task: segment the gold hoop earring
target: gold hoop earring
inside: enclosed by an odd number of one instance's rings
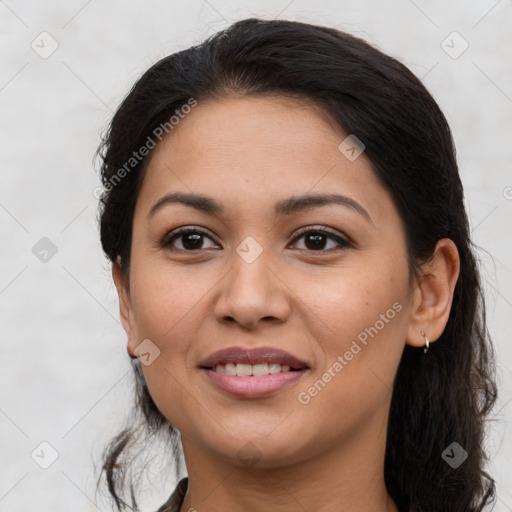
[[[424,353],[426,354],[429,348],[430,343],[424,331],[421,332],[421,333],[425,340],[425,342]]]

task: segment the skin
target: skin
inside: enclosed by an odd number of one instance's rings
[[[385,486],[383,470],[387,424],[393,381],[405,343],[422,348],[424,331],[432,343],[441,335],[446,324],[459,271],[458,253],[451,239],[439,240],[432,260],[423,267],[422,276],[409,281],[403,223],[389,193],[379,181],[364,153],[352,162],[337,149],[347,135],[334,128],[321,111],[302,102],[278,96],[231,96],[199,103],[155,150],[136,204],[129,278],[124,279],[120,259],[113,267],[113,276],[119,294],[121,318],[128,337],[128,352],[133,355],[142,341],[148,339],[161,351],[157,358],[143,369],[148,388],[159,410],[181,433],[190,485],[181,511],[194,507],[198,512],[273,510],[277,512],[342,510],[346,512],[398,511]],[[297,383],[266,398],[237,399],[215,388],[199,369],[200,362],[212,353],[234,345],[248,347],[275,346],[307,362],[309,369]],[[360,333],[377,322],[396,302],[402,307],[355,356],[307,404],[299,403],[298,394],[307,390],[345,353]],[[275,214],[273,204],[288,197],[319,193],[342,194],[361,204],[369,218],[349,206],[330,204],[283,216]],[[221,215],[205,213],[180,203],[168,204],[149,216],[150,209],[165,195],[174,192],[202,194],[213,198],[225,208]],[[179,237],[166,247],[160,243],[174,228],[195,227],[207,232],[199,249],[190,249],[190,237]],[[317,249],[308,236],[297,236],[298,229],[308,226],[322,228],[353,242],[348,248],[325,236]],[[250,235],[261,245],[262,253],[250,264],[235,249]]]

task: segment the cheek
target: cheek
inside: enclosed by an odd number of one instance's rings
[[[141,264],[132,266],[133,272],[131,279],[131,295],[139,336],[150,338],[157,344],[162,344],[163,340],[174,339],[178,345],[183,336],[183,330],[194,316],[194,310],[200,309],[202,299],[206,298],[214,283],[208,279],[208,274],[202,273],[199,279],[189,272],[185,272],[173,269],[161,261],[148,258]]]
[[[310,310],[311,321],[318,325],[318,331],[314,334],[316,341],[323,353],[317,368],[321,381],[318,387],[323,389],[322,384],[329,384],[331,393],[351,395],[355,398],[373,391],[386,391],[391,388],[404,345],[407,328],[407,275],[393,275],[394,266],[383,261],[380,266],[376,265],[368,266],[371,271],[351,269],[350,274],[319,282],[312,287],[314,280],[308,279],[308,296],[304,295],[303,300]]]
[[[157,263],[133,268],[133,286],[131,290],[132,302],[136,320],[138,342],[148,338],[155,346],[157,356],[151,364],[143,366],[145,380],[153,400],[160,411],[174,425],[179,428],[192,422],[195,415],[200,415],[200,411],[196,410],[197,402],[192,399],[189,391],[193,386],[190,381],[190,371],[192,364],[189,360],[190,342],[196,337],[201,325],[200,316],[204,314],[201,299],[205,298],[212,286],[207,279],[195,279],[178,272],[171,272]]]
[[[407,276],[394,274],[391,266],[382,263],[381,267],[374,265],[362,265],[358,268],[352,267],[345,272],[341,272],[321,280],[312,280],[309,275],[303,287],[309,292],[303,295],[303,299],[321,320],[325,328],[325,334],[337,348],[350,338],[355,338],[361,333],[375,325],[381,336],[394,332],[400,323],[395,320],[400,317],[399,313],[405,309],[407,296]],[[364,340],[364,333],[360,338]]]

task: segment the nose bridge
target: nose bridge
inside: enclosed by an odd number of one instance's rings
[[[261,296],[266,296],[270,291],[269,289],[272,285],[269,274],[271,273],[269,268],[270,260],[268,250],[264,252],[262,246],[255,247],[254,242],[249,242],[245,241],[238,246],[233,254],[232,260],[231,293],[240,293],[257,298]]]
[[[272,258],[269,250],[263,248],[253,237],[247,237],[236,248],[233,252],[229,262],[231,270],[223,281],[221,292],[216,305],[216,316],[220,322],[227,319],[234,320],[247,327],[256,325],[261,319],[269,318],[285,320],[289,313],[289,306],[288,299],[281,283],[272,270]]]

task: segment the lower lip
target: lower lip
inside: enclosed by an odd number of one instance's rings
[[[229,375],[217,372],[213,370],[202,368],[201,370],[210,380],[215,385],[222,390],[232,395],[242,398],[252,398],[265,397],[285,388],[296,382],[306,373],[306,369],[296,371],[284,372],[262,376],[250,376],[246,377]]]

